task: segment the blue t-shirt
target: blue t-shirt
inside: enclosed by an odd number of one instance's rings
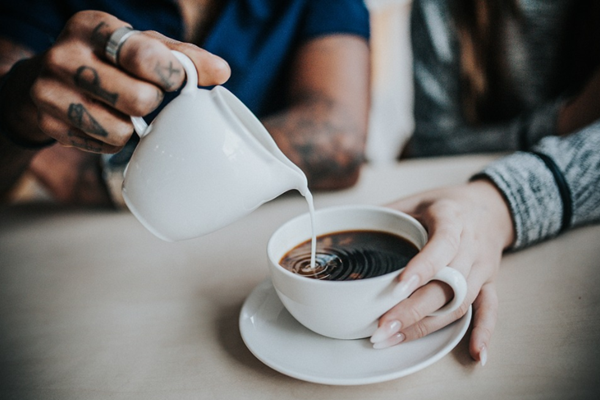
[[[306,40],[323,35],[341,33],[369,37],[369,20],[367,10],[362,0],[229,0],[225,4],[201,47],[224,58],[229,64],[232,70],[231,78],[224,86],[230,90],[256,114],[262,117],[285,107],[285,86],[286,75],[294,51]],[[105,11],[130,24],[137,30],[154,30],[178,40],[183,40],[183,20],[176,0],[22,0],[0,2],[0,35],[22,44],[37,52],[41,52],[51,46],[69,18],[76,12],[84,10],[100,10]]]

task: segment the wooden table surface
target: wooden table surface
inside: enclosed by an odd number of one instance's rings
[[[504,257],[497,285],[500,304],[497,327],[489,351],[488,364],[483,368],[469,358],[466,339],[439,361],[419,372],[391,381],[359,386],[334,386],[309,383],[286,376],[262,364],[244,345],[238,327],[240,308],[251,291],[268,276],[265,246],[271,233],[285,221],[308,210],[302,197],[289,193],[265,205],[247,217],[211,235],[179,243],[165,243],[148,233],[130,213],[66,208],[48,202],[11,205],[0,208],[0,399],[145,399],[469,399],[592,399],[600,397],[600,226],[582,227],[552,240]],[[350,190],[315,195],[316,208],[342,204],[381,204],[422,189],[462,182],[495,157],[491,156],[469,156],[407,161],[391,166],[366,167],[358,185]]]

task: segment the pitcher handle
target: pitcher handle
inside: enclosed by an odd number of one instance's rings
[[[193,93],[198,84],[198,75],[194,64],[188,56],[176,50],[172,50],[173,55],[178,59],[183,66],[186,73],[187,82],[181,91],[181,94]],[[142,117],[136,116],[130,116],[131,120],[133,124],[135,132],[142,138],[148,133],[148,125]]]

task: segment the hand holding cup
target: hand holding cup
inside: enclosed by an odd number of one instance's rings
[[[267,251],[270,271],[273,284],[280,299],[289,312],[301,323],[308,328],[322,335],[339,339],[352,339],[369,337],[375,332],[380,317],[402,300],[395,289],[404,265],[398,265],[398,269],[378,276],[354,280],[322,280],[310,278],[290,271],[281,265],[282,258],[293,248],[310,238],[311,232],[310,215],[304,214],[286,223],[275,232],[269,241]],[[358,231],[375,231],[389,233],[400,237],[414,245],[416,249],[420,249],[427,243],[427,233],[418,221],[406,214],[388,208],[371,206],[346,206],[318,210],[315,215],[315,229],[317,237],[337,232]],[[451,313],[460,306],[466,295],[466,281],[458,271],[447,267],[438,272],[433,278],[448,284],[454,293],[453,300],[433,314],[440,315]]]

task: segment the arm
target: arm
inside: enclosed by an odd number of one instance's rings
[[[4,129],[13,140],[4,135],[0,143],[0,193],[4,195],[13,185],[37,151],[23,148],[23,143],[34,145],[46,143],[51,138],[63,145],[94,153],[112,153],[121,149],[134,131],[128,115],[146,115],[160,105],[165,91],[176,90],[184,80],[183,68],[168,49],[178,49],[192,58],[199,72],[200,84],[207,85],[222,83],[229,77],[229,69],[225,62],[195,46],[174,41],[154,32],[145,32],[133,36],[122,46],[119,66],[112,65],[104,56],[104,48],[111,33],[127,24],[108,14],[94,11],[85,11],[77,14],[70,19],[53,46],[42,54],[35,55],[14,66],[0,93],[0,120]],[[4,41],[0,58],[11,63],[19,46]],[[51,177],[52,171],[37,169]]]
[[[26,169],[31,159],[35,154],[34,150],[29,150],[18,146],[8,139],[5,135],[1,134],[0,139],[0,175],[0,199],[4,198],[12,186]],[[5,115],[2,111],[7,109],[8,105],[3,93],[9,90],[8,86],[9,82],[4,78],[15,63],[23,59],[31,57],[33,53],[25,47],[11,42],[0,37],[0,74],[1,78],[4,82],[0,89],[0,129],[4,129],[5,123],[3,122]]]
[[[487,357],[487,350],[496,321],[497,300],[494,282],[499,269],[502,252],[507,249],[517,249],[554,236],[560,232],[564,207],[555,178],[541,159],[532,153],[515,153],[490,165],[469,184],[434,190],[397,201],[390,206],[412,214],[423,223],[430,235],[430,240],[418,256],[411,261],[401,276],[399,285],[409,297],[383,316],[380,321],[380,327],[372,339],[376,347],[387,347],[403,341],[418,338],[443,327],[464,315],[471,303],[474,310],[473,330],[470,341],[470,351],[473,358],[484,364]],[[570,228],[588,223],[600,222],[600,152],[600,120],[578,132],[566,137],[548,137],[533,149],[552,158],[562,174],[569,189],[572,218],[566,227]],[[450,296],[442,285],[431,283],[421,287],[437,270],[446,265],[456,268],[467,277],[468,294],[462,308],[453,316],[429,318],[424,317],[444,304]]]
[[[359,170],[364,158],[369,100],[369,50],[366,40],[353,35],[331,35],[310,40],[299,49],[292,67],[289,95],[291,106],[283,112],[268,118],[263,122],[283,152],[306,173],[311,189],[340,189],[353,185],[358,178]]]
[[[516,236],[513,248],[518,249],[555,236],[561,231],[565,211],[572,215],[565,228],[570,228],[581,225],[600,221],[600,190],[600,135],[600,120],[576,133],[563,137],[547,137],[532,149],[551,158],[564,178],[568,191],[569,197],[563,200],[554,176],[542,160],[534,154],[519,152],[493,163],[484,170],[482,175],[493,181],[503,194],[508,203],[513,217]]]

